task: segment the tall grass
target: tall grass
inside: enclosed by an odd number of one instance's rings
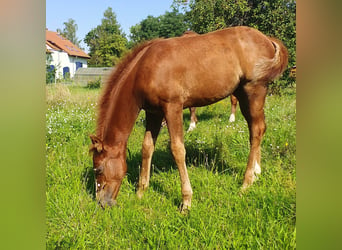
[[[47,226],[46,245],[48,249],[62,248],[103,249],[242,249],[292,249],[296,247],[296,110],[295,89],[291,90],[281,96],[267,96],[265,109],[267,129],[262,145],[262,174],[248,192],[241,196],[240,189],[249,151],[247,124],[238,109],[236,123],[229,123],[230,99],[197,110],[199,121],[197,128],[193,132],[185,134],[186,157],[189,174],[194,193],[191,212],[186,216],[181,215],[178,210],[181,199],[179,174],[171,155],[167,129],[163,128],[158,139],[153,161],[150,185],[142,200],[137,199],[135,192],[141,160],[141,146],[144,133],[144,111],[139,115],[128,142],[128,172],[123,182],[118,198],[118,206],[103,210],[94,201],[94,181],[91,158],[88,152],[90,142],[88,135],[95,131],[96,108],[99,91],[82,88],[59,86],[61,88],[67,88],[65,96],[61,99],[55,86],[47,86],[47,95],[46,132],[46,160],[47,164],[46,177],[46,210]],[[184,110],[184,132],[189,124],[189,112]]]

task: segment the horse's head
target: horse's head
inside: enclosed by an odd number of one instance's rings
[[[98,137],[91,135],[92,144],[90,150],[93,154],[93,167],[95,175],[95,180],[96,198],[102,207],[108,206],[112,206],[116,204],[116,198],[118,194],[122,181],[126,173],[127,169],[125,159],[122,154],[122,150],[121,147],[112,147],[104,145],[102,141]]]

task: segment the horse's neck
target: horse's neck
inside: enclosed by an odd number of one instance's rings
[[[121,144],[126,145],[129,136],[133,128],[136,119],[139,113],[140,109],[134,97],[130,95],[131,91],[125,91],[128,89],[124,89],[117,94],[115,100],[108,100],[112,102],[108,109],[106,122],[103,131],[103,139],[104,143],[110,145]]]

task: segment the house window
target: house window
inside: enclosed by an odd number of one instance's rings
[[[82,68],[83,66],[82,62],[76,62],[76,71],[78,68]]]
[[[70,78],[70,71],[69,67],[64,67],[63,70],[63,78],[66,79],[66,78]]]

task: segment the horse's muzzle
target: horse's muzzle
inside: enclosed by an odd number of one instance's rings
[[[119,190],[121,184],[121,180],[118,181],[106,182],[100,184],[96,182],[97,189],[96,190],[96,199],[98,202],[103,208],[115,206],[117,204],[116,200]]]
[[[102,200],[98,200],[98,202],[104,210],[107,207],[112,207],[116,205],[117,204],[116,200],[108,199],[100,199]]]
[[[96,193],[96,198],[98,202],[101,206],[103,208],[108,207],[112,207],[116,205],[117,203],[115,198],[117,194],[116,189],[113,190],[110,186],[111,185],[104,185],[103,187],[99,187],[99,188]]]

